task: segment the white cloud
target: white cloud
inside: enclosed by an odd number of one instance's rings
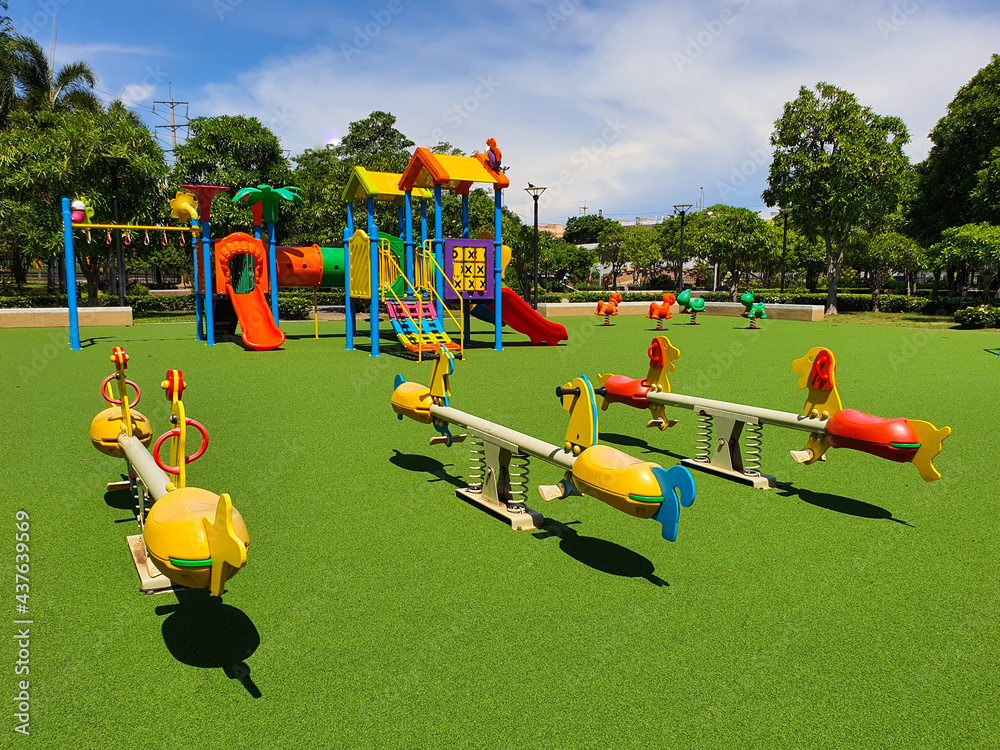
[[[992,16],[955,15],[945,3],[916,0],[874,8],[859,2],[829,2],[820,7],[792,0],[742,0],[709,6],[693,2],[664,4],[649,0],[597,10],[568,0],[519,6],[515,27],[499,26],[493,35],[457,28],[437,34],[412,29],[408,22],[391,20],[365,41],[363,17],[326,46],[266,61],[240,75],[235,83],[209,83],[192,110],[204,114],[251,114],[273,128],[294,153],[344,135],[348,124],[379,108],[397,115],[399,129],[424,146],[444,139],[466,150],[483,149],[489,136],[498,138],[514,188],[530,181],[550,186],[541,202],[543,223],[576,215],[585,198],[590,209],[625,216],[663,214],[675,203],[696,203],[702,186],[707,204],[721,201],[758,208],[770,160],[769,133],[785,102],[794,98],[800,86],[826,81],[850,91],[878,113],[902,116],[913,136],[910,158],[923,159],[929,147],[926,136],[960,86],[991,59],[1000,25]],[[527,217],[531,206],[528,196],[512,188],[507,197],[509,207]]]

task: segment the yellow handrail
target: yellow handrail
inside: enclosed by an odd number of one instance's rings
[[[406,277],[401,270],[395,257],[392,253],[390,243],[386,240],[379,240],[379,257],[380,297],[383,302],[385,301],[385,293],[387,289],[402,309],[404,313],[417,330],[419,336],[423,336],[422,296]],[[409,286],[416,301],[419,322],[413,318],[406,306],[392,288],[392,283],[399,277],[403,278],[405,284]],[[422,362],[422,348],[418,342],[417,352],[418,356],[418,362]],[[392,282],[388,281],[391,275]]]
[[[418,335],[423,336],[422,298],[417,295],[414,295],[418,309],[419,325],[407,308],[406,304],[397,295],[390,285],[385,287],[400,306],[408,319],[417,329]],[[417,348],[418,362],[422,362],[422,346],[420,341],[418,341]]]
[[[432,244],[434,240],[425,240],[423,244],[421,255],[425,264],[429,261],[432,269],[436,269],[452,289],[455,293],[459,301],[460,309],[460,313],[464,316],[464,307],[465,301],[455,285],[449,277],[444,273],[444,269],[438,264],[433,254]],[[460,354],[464,360],[464,327],[462,323],[457,320],[449,308],[445,305],[442,298],[441,303],[442,309],[446,311],[459,330],[460,340]],[[433,284],[429,284],[427,288],[429,295],[432,300],[437,299],[436,291]]]

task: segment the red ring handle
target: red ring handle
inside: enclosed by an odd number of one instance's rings
[[[111,374],[102,383],[100,388],[101,394],[107,402],[117,405],[121,405],[123,400],[111,398],[108,394],[106,389],[110,381],[116,378],[117,374]],[[139,402],[141,398],[141,390],[137,384],[130,380],[125,380],[126,384],[132,386],[136,392],[136,397],[134,401],[129,404],[129,408],[134,408]]]
[[[175,428],[166,432],[160,436],[154,445],[152,453],[155,462],[161,469],[170,474],[175,475],[179,474],[179,467],[168,466],[163,463],[159,455],[161,446],[168,437],[173,437],[179,435],[179,428]],[[194,427],[201,433],[202,439],[202,443],[199,449],[195,453],[190,456],[185,457],[184,463],[188,464],[198,459],[203,455],[209,444],[209,437],[206,429],[201,423],[187,417],[186,424]]]

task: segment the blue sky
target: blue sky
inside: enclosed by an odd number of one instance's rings
[[[586,210],[620,218],[664,215],[679,203],[720,202],[760,209],[770,156],[768,137],[784,103],[796,96],[799,86],[825,81],[851,91],[876,112],[901,116],[911,132],[910,158],[920,161],[930,148],[926,136],[958,89],[1000,49],[1000,8],[992,1],[891,0],[887,2],[772,0],[677,1],[531,0],[321,2],[306,0],[174,0],[170,3],[114,2],[107,0],[11,0],[10,14],[18,31],[37,38],[48,50],[55,18],[57,63],[84,58],[97,69],[100,90],[110,98],[122,96],[152,125],[164,125],[165,108],[152,102],[169,98],[190,102],[190,115],[246,114],[255,116],[275,131],[292,155],[340,137],[350,123],[379,108],[398,116],[397,127],[421,146],[445,140],[469,152],[484,149],[487,137],[497,137],[514,188],[530,182],[550,188],[541,198],[540,222],[561,222]],[[509,207],[529,219],[531,198],[512,188],[506,198]]]

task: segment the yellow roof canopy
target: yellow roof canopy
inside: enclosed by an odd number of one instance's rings
[[[378,201],[393,202],[399,204],[403,202],[404,191],[399,186],[402,174],[371,171],[357,165],[353,170],[343,194],[343,199],[347,202],[370,199]],[[416,200],[429,201],[433,200],[433,194],[431,190],[416,187],[412,192],[412,198]]]

